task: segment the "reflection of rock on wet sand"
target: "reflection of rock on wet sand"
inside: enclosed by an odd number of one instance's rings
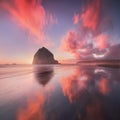
[[[54,72],[52,67],[50,66],[36,66],[35,69],[35,77],[38,82],[44,86],[48,83],[53,76],[53,74]]]

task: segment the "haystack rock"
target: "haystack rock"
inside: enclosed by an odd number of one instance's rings
[[[33,64],[58,64],[58,61],[54,59],[54,56],[47,48],[43,47],[39,49],[35,54],[33,60]]]

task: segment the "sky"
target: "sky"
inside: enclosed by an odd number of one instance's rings
[[[48,48],[54,55],[57,60],[61,62],[67,61],[67,62],[71,61],[75,59],[80,60],[103,59],[120,59],[120,53],[119,55],[120,47],[120,15],[119,13],[120,9],[120,0],[0,0],[0,64],[13,63],[17,63],[21,64],[32,63],[33,56],[38,49],[44,46]]]

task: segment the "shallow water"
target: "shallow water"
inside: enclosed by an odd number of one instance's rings
[[[49,65],[44,66],[18,65],[7,65],[5,66],[0,66],[0,120],[120,120],[120,69],[99,67],[86,66],[64,65],[53,65],[55,66]]]

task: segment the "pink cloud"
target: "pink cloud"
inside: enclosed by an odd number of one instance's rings
[[[74,19],[74,24],[78,24],[80,21],[80,15],[79,14],[75,14],[74,17],[73,21]]]
[[[98,48],[103,49],[110,47],[109,46],[109,36],[108,35],[100,34],[101,35],[97,36],[96,43]]]
[[[85,11],[86,12],[83,12],[82,16],[81,14],[81,19],[84,27],[87,27],[94,31],[95,30],[97,29],[100,23],[100,19],[101,7],[101,0],[92,0],[92,2],[90,3]]]
[[[120,59],[120,53],[119,55],[120,48],[120,44],[114,44],[116,45],[111,45],[113,46],[109,47],[108,51],[109,49],[109,51],[106,55],[105,57],[109,59]]]
[[[62,46],[63,50],[64,50],[71,53],[72,54],[76,57],[81,59],[86,57],[87,59],[90,58],[94,58],[93,54],[95,53],[96,55],[99,54],[104,57],[105,52],[106,54],[106,49],[110,47],[111,44],[109,40],[110,40],[110,35],[106,33],[105,35],[104,32],[106,31],[102,29],[105,28],[109,28],[107,27],[111,24],[102,24],[106,21],[107,21],[106,17],[102,17],[101,15],[102,9],[102,0],[92,0],[83,8],[85,9],[82,13],[78,13],[74,15],[74,19],[73,23],[78,25],[78,27],[77,29],[72,31],[70,30],[68,31],[66,35],[62,40]],[[77,23],[81,23],[79,24]],[[104,55],[101,55],[102,54]]]
[[[29,33],[30,34],[34,36],[35,37],[34,41],[38,43],[38,40],[40,44],[43,40],[47,39],[48,36],[45,33],[45,29],[47,25],[48,27],[50,23],[51,24],[55,23],[54,16],[53,18],[52,14],[47,11],[42,4],[42,0],[29,0],[31,1],[25,0],[13,0],[11,5],[9,2],[5,1],[1,2],[0,5],[10,13],[11,16],[12,14],[12,19],[24,29],[28,31]]]

